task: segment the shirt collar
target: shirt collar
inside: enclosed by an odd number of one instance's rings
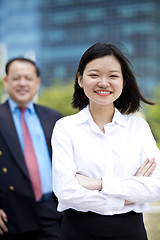
[[[14,113],[18,107],[18,104],[15,102],[10,98],[9,97],[8,102],[12,113]],[[33,101],[29,102],[27,105],[27,109],[32,113],[34,113],[35,112],[34,105]]]
[[[89,105],[88,105],[80,111],[77,115],[77,122],[79,123],[83,123],[90,120],[94,120],[93,119],[89,110]],[[115,112],[112,120],[112,124],[115,124],[116,123],[122,126],[126,126],[126,122],[125,115],[120,112],[117,108],[115,108]]]
[[[89,110],[89,105],[86,106],[86,107],[82,109],[79,113],[76,114],[78,124],[79,123],[83,123],[89,120],[90,119],[92,119],[92,117]]]
[[[117,108],[115,108],[115,112],[112,120],[112,123],[118,123],[120,125],[125,127],[126,126],[126,122],[125,115],[120,112]]]

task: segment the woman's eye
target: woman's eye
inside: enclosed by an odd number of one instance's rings
[[[98,77],[98,75],[96,74],[92,74],[89,76],[94,77]]]
[[[112,78],[118,78],[120,76],[114,75],[109,76]]]

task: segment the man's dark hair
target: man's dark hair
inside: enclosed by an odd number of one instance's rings
[[[88,49],[86,51],[82,56],[80,60],[80,61],[76,75],[75,81],[73,98],[72,102],[72,106],[81,110],[89,104],[89,100],[87,96],[85,94],[83,88],[80,87],[78,83],[78,79],[77,75],[83,76],[83,73],[85,68],[88,63],[95,59],[103,57],[109,55],[115,56],[116,58],[119,62],[121,66],[124,83],[124,87],[122,92],[119,98],[114,102],[114,106],[122,113],[126,113],[127,114],[136,112],[140,107],[140,103],[141,101],[147,104],[154,105],[151,101],[147,100],[142,94],[137,84],[136,79],[132,70],[131,69],[131,64],[127,58],[122,53],[117,47],[111,44],[105,43],[96,43]]]
[[[5,68],[6,73],[8,76],[10,66],[12,62],[13,63],[15,61],[27,62],[32,64],[35,68],[37,76],[39,77],[40,75],[40,71],[35,62],[30,59],[22,57],[15,57],[17,58],[13,58],[8,61]]]

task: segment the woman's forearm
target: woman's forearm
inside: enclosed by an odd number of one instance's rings
[[[80,185],[87,189],[94,190],[102,190],[102,179],[98,179],[90,178],[86,176],[80,174],[76,174],[76,178]],[[125,205],[133,204],[132,203],[132,202],[125,200]]]
[[[94,190],[102,190],[102,179],[97,179],[88,177],[77,173],[75,177],[80,185],[87,189]],[[135,176],[139,177],[143,176],[144,177],[150,177],[153,173],[155,169],[156,166],[155,159],[150,159],[152,160],[147,159],[146,160],[138,170]],[[134,202],[132,202],[125,200],[125,205],[131,204]]]
[[[89,178],[89,177],[82,175],[77,173],[75,177],[76,177],[77,180],[80,185],[87,189],[94,190],[102,190],[102,179]]]

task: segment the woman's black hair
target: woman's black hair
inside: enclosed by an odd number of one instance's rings
[[[83,88],[80,87],[78,83],[78,79],[77,75],[79,72],[80,76],[82,76],[85,68],[88,63],[95,59],[103,57],[107,55],[112,55],[116,57],[119,62],[121,66],[124,83],[125,84],[122,92],[119,98],[114,102],[114,106],[122,113],[124,113],[128,114],[136,112],[140,107],[140,103],[141,101],[145,103],[151,105],[155,105],[151,101],[147,100],[142,94],[137,84],[137,82],[132,70],[131,69],[131,63],[117,47],[111,44],[105,43],[96,43],[88,49],[86,51],[82,56],[80,61],[76,75],[75,81],[73,98],[72,103],[73,108],[77,108],[77,109],[81,110],[89,104],[89,100],[87,96],[85,94]]]

